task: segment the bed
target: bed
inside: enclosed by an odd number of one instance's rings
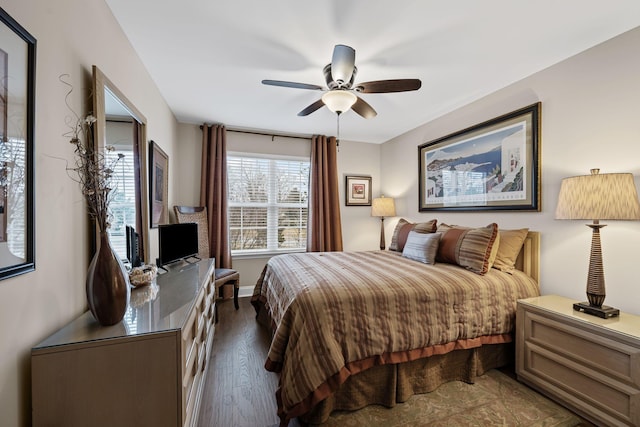
[[[251,301],[256,310],[258,320],[271,329],[273,337],[265,368],[281,375],[276,396],[282,426],[297,417],[308,424],[324,423],[333,410],[356,410],[373,403],[391,407],[415,394],[432,391],[444,382],[460,380],[472,383],[475,377],[490,369],[506,365],[513,359],[513,334],[517,299],[539,295],[539,233],[525,231],[521,248],[510,272],[489,268],[486,274],[477,274],[457,265],[440,262],[431,265],[409,259],[394,251],[304,253],[275,256],[269,261],[256,285]]]

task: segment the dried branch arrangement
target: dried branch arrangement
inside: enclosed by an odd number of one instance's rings
[[[113,176],[116,165],[125,157],[120,153],[116,156],[111,158],[107,154],[114,151],[114,146],[107,145],[104,150],[96,149],[93,134],[93,127],[97,119],[91,114],[81,117],[76,114],[69,104],[69,97],[73,91],[73,86],[64,79],[69,75],[61,75],[59,80],[70,88],[65,97],[65,103],[72,115],[66,118],[66,123],[70,130],[64,136],[68,137],[70,143],[74,145],[75,162],[73,166],[68,164],[66,169],[69,176],[78,183],[85,198],[90,216],[95,219],[100,230],[105,231],[109,228],[111,215],[109,206],[114,194],[113,187]]]

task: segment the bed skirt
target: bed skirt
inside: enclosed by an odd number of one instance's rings
[[[490,344],[470,349],[455,350],[448,353],[397,364],[377,365],[349,377],[336,392],[316,405],[310,412],[298,417],[301,423],[312,425],[324,423],[333,411],[346,410],[357,410],[373,404],[392,407],[407,400],[413,395],[431,392],[443,384],[452,381],[462,381],[473,384],[476,377],[491,369],[502,367],[514,363],[514,343],[501,344]],[[272,324],[262,305],[256,317],[259,323],[271,330]]]
[[[466,350],[456,350],[443,355],[437,355],[405,363],[375,366],[348,378],[335,393],[314,407],[310,412],[299,417],[300,422],[313,425],[325,422],[333,411],[342,410],[356,410],[372,404],[392,407],[407,400],[413,395],[431,392],[446,382],[455,381],[474,382],[476,377],[491,369],[509,365],[513,360],[513,343],[493,344]]]

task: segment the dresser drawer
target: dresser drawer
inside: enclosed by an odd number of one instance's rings
[[[637,389],[608,376],[595,373],[588,367],[531,343],[525,343],[525,356],[528,360],[525,377],[532,378],[537,385],[544,384],[545,387],[553,389],[560,394],[589,406],[589,411],[604,411],[615,414],[617,418],[632,424],[630,416],[632,408],[640,404],[640,395]]]
[[[192,357],[192,353],[194,349],[198,332],[198,321],[197,311],[193,310],[188,319],[182,332],[182,344],[181,348],[182,356],[181,354],[182,366],[184,367],[186,366],[188,359]]]
[[[215,294],[209,294],[206,298],[206,304],[204,314],[208,322],[212,322],[214,321],[215,311]]]
[[[202,379],[202,376],[198,370],[192,378],[192,383],[188,390],[188,394],[186,396],[184,419],[185,421],[184,426],[192,426],[195,419],[198,400],[198,396],[201,383]],[[197,368],[197,363],[193,365]]]
[[[198,366],[198,351],[193,351],[190,355],[188,362],[185,368],[182,384],[183,386],[184,394],[188,400],[189,395],[190,396],[194,381],[199,371]]]
[[[525,316],[524,335],[526,341],[551,350],[551,351],[588,368],[627,383],[640,386],[639,378],[640,370],[640,349],[579,327],[532,312],[526,312]]]

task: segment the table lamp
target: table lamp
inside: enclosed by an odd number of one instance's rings
[[[600,238],[600,230],[606,224],[600,224],[598,220],[640,220],[640,205],[632,173],[599,174],[599,169],[591,169],[591,174],[566,178],[562,181],[555,215],[557,219],[582,219],[593,220],[593,224],[585,224],[593,230],[589,266],[587,281],[587,302],[575,303],[573,309],[603,318],[619,316],[619,310],[608,306],[603,305],[605,298],[605,285]]]
[[[377,217],[381,217],[381,228],[380,247],[380,251],[385,249],[384,217],[396,216],[394,199],[385,197],[382,194],[380,198],[374,198],[372,202],[371,216]]]

